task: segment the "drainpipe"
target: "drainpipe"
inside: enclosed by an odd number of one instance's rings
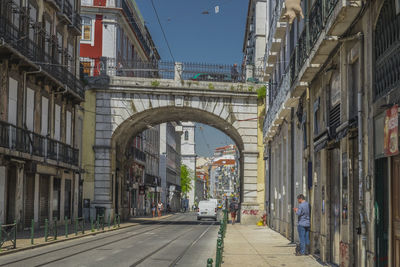
[[[361,261],[361,265],[359,266],[366,267],[367,265],[366,245],[367,241],[367,227],[365,207],[364,190],[364,171],[363,164],[364,166],[363,157],[364,152],[363,127],[363,120],[362,116],[363,112],[363,103],[362,99],[364,88],[364,39],[362,34],[359,36],[361,49],[360,66],[360,79],[362,83],[358,90],[357,96],[358,96],[357,106],[358,120],[358,156],[359,178],[359,206],[360,204],[359,212],[361,228],[361,238],[362,242],[361,249],[362,247]]]
[[[269,166],[268,171],[268,188],[269,192],[268,197],[268,213],[269,227],[271,227],[272,220],[271,219],[271,193],[272,195],[271,186],[271,176],[272,172],[271,167],[271,161],[272,163],[271,157],[272,153],[271,152],[271,142],[269,142],[268,147],[268,162]]]
[[[294,243],[295,217],[294,210],[293,210],[295,203],[295,199],[294,195],[295,193],[294,189],[295,185],[294,164],[294,126],[294,108],[291,108],[291,158],[290,157],[291,164],[291,212],[291,243]]]

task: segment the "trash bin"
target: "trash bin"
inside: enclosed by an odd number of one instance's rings
[[[97,217],[98,216],[104,216],[105,214],[105,207],[99,206],[95,206],[96,212],[96,219]]]

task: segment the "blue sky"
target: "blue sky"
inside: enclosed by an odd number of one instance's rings
[[[154,0],[159,16],[174,56],[177,61],[190,62],[201,62],[226,64],[241,63],[242,59],[242,50],[247,11],[248,0]],[[151,4],[151,0],[135,0],[151,33],[152,37],[163,60],[171,60],[168,50]],[[220,10],[218,14],[214,14],[214,7],[220,5]],[[204,11],[209,11],[209,15],[200,14]]]
[[[238,63],[240,65],[243,55],[242,50],[247,12],[248,0],[153,0],[171,48],[174,57],[176,61],[188,62],[198,62],[228,64]],[[221,146],[234,143],[233,141],[222,132],[212,127],[201,124],[197,124],[196,131],[196,153],[200,156],[211,156],[215,148]],[[172,60],[153,9],[150,0],[135,0],[138,6],[154,41],[160,55],[163,60]],[[219,13],[215,14],[215,6],[219,6]],[[201,13],[205,11],[209,11],[208,16]]]

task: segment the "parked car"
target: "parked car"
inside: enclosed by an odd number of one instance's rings
[[[197,220],[200,220],[204,218],[210,218],[215,220],[216,222],[217,220],[217,204],[215,200],[204,200],[199,202],[197,213]]]
[[[230,75],[226,74],[207,73],[198,73],[191,78],[191,80],[196,81],[210,81],[219,82],[217,81],[224,82],[232,82],[232,78]]]

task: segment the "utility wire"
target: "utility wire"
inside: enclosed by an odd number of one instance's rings
[[[169,50],[169,52],[174,62],[175,62],[175,59],[172,53],[172,50],[171,49],[168,41],[164,30],[162,25],[157,11],[154,4],[153,0],[151,0],[151,3],[156,16],[164,38],[166,43]]]

